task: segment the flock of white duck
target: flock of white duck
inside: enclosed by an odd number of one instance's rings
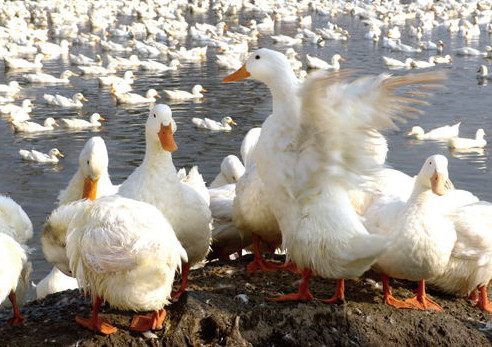
[[[259,32],[272,30],[273,21],[299,15],[277,7],[272,16],[227,33],[224,25],[196,27],[190,33],[223,51],[229,68],[233,66],[238,70],[223,79],[227,83],[251,77],[267,85],[273,97],[273,112],[260,127],[249,131],[241,147],[242,161],[233,155],[225,157],[218,177],[207,187],[196,166],[188,173],[175,169],[171,153],[179,149],[172,134],[177,130],[169,105],[153,104],[145,126],[146,149],[143,161],[121,185],[113,186],[107,170],[111,160],[102,137],[90,137],[79,155],[79,169],[58,197],[58,207],[49,215],[40,238],[45,258],[54,265],[52,272],[36,286],[39,298],[58,290],[79,287],[93,298],[92,317],[75,319],[84,327],[108,335],[117,330],[98,313],[104,300],[117,309],[153,312],[147,315],[136,315],[129,328],[138,332],[162,328],[170,299],[178,299],[186,289],[190,267],[211,255],[227,259],[244,248],[254,252],[254,261],[246,267],[248,271],[286,269],[302,274],[298,292],[271,300],[312,300],[308,282],[313,275],[337,280],[335,296],[320,300],[327,303],[345,302],[345,280],[359,277],[371,268],[382,274],[384,302],[398,308],[442,311],[441,307],[425,294],[426,281],[451,294],[475,297],[479,309],[492,313],[486,290],[492,275],[492,204],[478,199],[472,193],[454,188],[450,180],[446,157],[434,154],[425,160],[416,178],[384,166],[388,148],[381,131],[396,128],[395,120],[417,113],[429,86],[442,84],[446,76],[438,71],[393,77],[388,74],[355,78],[340,68],[341,55],[334,55],[331,64],[309,57],[308,68],[322,70],[308,75],[300,73],[295,55],[259,48],[245,59],[249,41],[257,39]],[[102,66],[102,59],[71,55],[71,63],[79,67],[82,74],[98,76],[101,85],[110,85],[118,103],[154,104],[159,93],[153,88],[144,96],[131,92],[132,73],[120,78],[108,78],[117,68],[135,66],[156,71],[177,68],[178,62],[164,67],[152,59],[165,52],[173,59],[203,59],[206,48],[173,50],[159,42],[159,37],[187,33],[188,24],[178,11],[170,26],[149,19],[146,30],[151,34],[153,45],[134,40],[125,46],[103,38],[100,43],[106,51],[136,52],[130,59],[110,57],[107,68]],[[0,248],[6,256],[0,271],[0,302],[9,297],[15,314],[9,324],[22,324],[25,320],[16,304],[29,284],[30,265],[26,243],[34,234],[28,215],[10,197],[0,196]],[[2,52],[6,69],[41,68],[45,55],[68,54],[70,44],[23,46],[21,37]],[[437,24],[462,31],[465,37],[476,35],[476,27],[491,8],[474,7],[473,22],[448,18],[449,9],[436,3],[430,12],[416,6],[412,10],[420,16],[422,25],[415,29],[415,37]],[[415,126],[410,133],[421,140],[446,140],[450,148],[485,147],[484,130],[479,128],[475,139],[459,138],[459,124],[428,131]],[[364,18],[370,29],[366,38],[377,41],[385,24],[356,3],[318,2],[309,5],[319,13],[329,15],[343,9]],[[318,45],[329,39],[348,40],[349,34],[341,28],[331,25],[316,33],[305,28],[295,37],[274,37],[276,41],[291,46],[307,40]],[[32,106],[27,99],[20,108],[0,109],[2,113],[9,114],[16,131],[47,131],[59,124],[51,117],[42,125],[25,120]],[[423,49],[442,51],[444,43],[421,42],[416,48],[401,44],[397,25],[383,39],[395,51],[413,53]],[[391,277],[419,282],[415,298],[403,301],[392,297],[389,281]],[[64,23],[53,28],[54,35],[91,43],[102,39],[92,34],[71,33],[78,28]],[[80,108],[85,97],[79,92],[72,97],[44,94],[44,102],[61,107]],[[66,70],[59,78],[39,72],[23,76],[30,83],[68,84],[74,73]],[[193,118],[196,127],[228,131],[235,123],[230,116],[218,121]],[[47,154],[21,150],[20,155],[29,160],[55,162],[64,155],[56,147]],[[204,87],[197,85],[190,91],[162,90],[171,99],[203,98]],[[101,126],[102,116],[95,114],[88,120],[60,119],[68,127]],[[154,18],[155,9],[141,2],[128,2],[123,10],[136,10],[143,18]],[[284,250],[288,261],[280,267],[263,259],[262,251]],[[94,7],[89,19],[94,27],[109,27],[104,9]],[[15,58],[17,52],[35,47],[35,62]],[[0,86],[6,100],[19,90],[18,82]],[[136,26],[107,31],[112,35],[135,36]],[[219,17],[235,9],[233,2],[215,7]],[[171,294],[173,280],[181,270],[181,288]],[[402,66],[413,68],[430,67],[413,59]],[[427,62],[430,66],[451,60],[435,56]],[[382,18],[398,24],[395,10]],[[165,16],[171,3],[162,2],[159,14]],[[31,30],[12,18],[11,27]],[[203,8],[191,2],[189,9],[199,13]],[[46,17],[32,9],[35,19],[41,22]],[[51,20],[58,24],[64,21],[53,14]],[[464,48],[456,54],[474,54]],[[475,55],[489,57],[490,50]],[[480,73],[487,76],[485,64]],[[242,6],[256,6],[245,1]],[[143,63],[140,56],[150,57]]]

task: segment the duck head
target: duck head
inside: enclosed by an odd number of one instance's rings
[[[261,48],[252,53],[248,58],[244,65],[238,70],[225,78],[221,81],[226,82],[238,81],[250,77],[252,77],[264,83],[270,87],[274,81],[281,83],[285,82],[285,78],[292,80],[297,80],[288,60],[284,54],[265,48]]]
[[[442,155],[434,155],[427,158],[422,167],[417,177],[417,181],[425,188],[431,189],[433,193],[440,196],[445,195],[448,190],[454,187],[449,179],[448,168],[448,161],[446,157]]]
[[[108,175],[108,162],[109,162],[107,149],[104,141],[100,136],[96,136],[89,139],[84,146],[79,156],[79,168],[84,178],[83,194],[82,199],[96,200],[97,194],[98,181],[104,174]]]
[[[175,152],[178,148],[174,140],[173,134],[176,129],[176,124],[172,117],[172,112],[169,106],[162,104],[157,104],[151,109],[146,125],[146,137],[147,143],[155,143],[157,138],[162,150],[169,152]]]

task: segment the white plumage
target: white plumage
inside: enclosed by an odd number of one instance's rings
[[[179,100],[183,100],[199,98],[203,97],[203,96],[202,92],[206,92],[206,88],[205,90],[201,85],[195,85],[189,93],[188,91],[173,89],[175,90],[163,90],[163,91],[169,99]]]
[[[461,122],[459,122],[453,125],[446,125],[438,127],[432,129],[427,132],[425,132],[423,128],[419,126],[413,126],[409,133],[407,135],[411,136],[415,136],[418,140],[446,140],[455,137],[459,136],[459,129]]]
[[[220,172],[209,185],[210,188],[216,188],[226,184],[237,183],[244,173],[245,171],[244,165],[238,157],[234,155],[227,155],[222,161],[220,167]]]
[[[416,84],[434,83],[444,78],[438,74],[425,74],[395,77],[384,75],[361,78],[352,82],[346,81],[346,75],[322,72],[311,76],[302,85],[296,78],[286,59],[282,54],[266,49],[261,49],[252,53],[241,69],[223,80],[232,81],[251,76],[267,84],[273,94],[273,112],[264,123],[255,153],[256,164],[269,202],[279,223],[282,234],[282,244],[288,256],[303,272],[303,280],[299,293],[279,299],[284,300],[313,298],[307,290],[307,282],[312,273],[325,277],[338,279],[337,294],[327,302],[343,300],[343,279],[359,276],[370,267],[387,247],[387,237],[369,234],[360,221],[350,202],[347,190],[358,187],[364,181],[363,176],[370,175],[381,166],[374,155],[374,131],[395,127],[396,113],[416,110],[406,105],[409,100],[419,104],[419,100],[393,95],[397,87]]]
[[[460,296],[468,296],[478,288],[480,291],[480,295],[477,306],[481,309],[486,311],[492,314],[492,307],[489,302],[487,295],[487,290],[488,284],[492,276],[492,236],[490,232],[492,225],[492,204],[485,201],[480,201],[460,207],[452,211],[448,216],[453,223],[456,230],[457,238],[449,261],[444,271],[439,275],[430,279],[429,282],[436,286],[445,292]]]
[[[387,218],[386,227],[370,228],[371,231],[380,234],[391,234],[395,240],[393,245],[379,257],[375,266],[377,270],[390,277],[402,278],[419,282],[419,290],[416,298],[408,300],[402,303],[392,298],[388,288],[385,289],[385,299],[388,304],[398,307],[442,310],[439,306],[425,296],[425,280],[442,273],[449,260],[456,238],[456,232],[452,222],[445,216],[451,203],[445,195],[450,187],[448,180],[447,158],[441,155],[434,155],[426,159],[416,179],[412,193],[406,202],[404,198],[389,206],[393,211],[386,209],[384,214]]]
[[[180,267],[181,260],[187,261],[186,252],[180,244],[170,224],[156,207],[146,203],[114,195],[87,202],[86,206],[78,211],[71,221],[67,238],[67,254],[70,260],[70,267],[82,288],[92,296],[93,301],[104,300],[117,309],[141,311],[159,311],[160,317],[164,306],[168,305],[175,273]],[[117,328],[109,329],[104,319],[101,328],[99,320],[77,318],[77,321],[86,327],[104,333],[113,333]],[[132,323],[131,329],[142,330],[158,329],[162,327],[162,321],[157,319],[142,329],[141,323]],[[145,320],[150,317],[139,316],[137,320]]]
[[[25,292],[29,285],[29,277],[31,270],[31,264],[28,260],[26,251],[21,245],[10,236],[0,232],[0,254],[2,254],[2,262],[0,266],[0,305],[8,297],[12,304],[14,315],[12,319],[7,323],[10,325],[17,325],[25,323],[25,319],[21,314],[18,307],[18,302],[22,302]]]
[[[44,94],[43,97],[47,104],[67,108],[82,108],[83,106],[82,101],[88,101],[82,93],[76,93],[70,98],[64,97],[66,96],[58,95]]]
[[[94,113],[89,117],[89,121],[81,119],[75,118],[61,118],[60,121],[62,125],[66,127],[80,129],[92,127],[98,127],[102,125],[99,121],[106,120],[98,113]]]
[[[198,128],[211,130],[214,131],[228,131],[232,130],[231,124],[232,125],[237,125],[235,121],[229,116],[227,116],[222,118],[220,122],[207,118],[202,119],[200,118],[193,117],[192,120],[193,124]]]
[[[447,145],[451,149],[459,150],[461,149],[478,148],[482,148],[487,145],[487,141],[484,139],[485,133],[483,129],[478,129],[475,134],[475,138],[470,138],[454,137],[449,139]]]
[[[63,273],[59,273],[55,268],[38,284],[40,295],[54,293],[74,286],[69,268],[69,264],[65,249],[65,240],[69,224],[74,214],[80,209],[84,208],[84,202],[79,199],[89,199],[94,200],[102,196],[115,194],[119,187],[113,185],[108,174],[108,154],[104,140],[100,137],[92,137],[85,144],[79,155],[79,166],[77,171],[71,179],[66,188],[58,194],[58,203],[59,207],[52,212],[45,223],[41,237],[42,249],[46,259]]]
[[[22,207],[11,198],[0,194],[0,232],[8,235],[14,238],[18,243],[24,244],[33,237],[33,228],[32,223],[29,217]]]
[[[47,154],[40,152],[36,150],[25,150],[23,149],[19,150],[19,153],[23,160],[32,161],[40,163],[58,163],[59,161],[58,157],[65,157],[57,148],[52,148]]]
[[[34,132],[49,131],[54,129],[54,126],[58,126],[58,124],[53,117],[49,117],[44,120],[42,125],[38,123],[30,121],[16,121],[14,120],[10,123],[14,126],[14,131],[19,132],[25,132],[29,133]]]
[[[172,133],[176,129],[171,110],[167,105],[157,104],[150,112],[145,126],[146,150],[143,161],[121,185],[119,191],[122,196],[150,203],[156,206],[164,215],[171,225],[181,243],[187,252],[189,263],[184,265],[183,272],[183,279],[186,280],[189,266],[203,260],[209,251],[211,236],[211,214],[208,204],[201,195],[195,184],[195,188],[179,181],[173,161],[171,152],[177,149]],[[206,189],[205,183],[202,178],[201,185]]]
[[[155,89],[149,89],[144,96],[134,93],[128,93],[114,94],[117,100],[117,103],[122,104],[142,104],[155,103],[156,99],[156,97],[161,97]]]
[[[69,78],[78,76],[78,75],[69,70],[64,70],[58,78],[49,74],[42,73],[30,74],[26,74],[22,76],[30,83],[39,84],[69,84],[70,82]]]

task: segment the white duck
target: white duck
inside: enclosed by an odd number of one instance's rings
[[[58,157],[65,157],[57,148],[52,148],[47,154],[40,152],[36,150],[28,150],[20,149],[19,154],[24,160],[37,162],[40,163],[50,163],[54,164],[59,162]]]
[[[0,113],[5,114],[11,114],[15,112],[20,111],[27,113],[31,112],[32,110],[31,106],[33,106],[33,105],[30,99],[24,99],[21,104],[21,106],[13,104],[9,104],[1,106],[0,107]]]
[[[94,136],[87,140],[79,155],[79,164],[78,169],[64,190],[60,191],[57,199],[60,206],[76,200],[87,198],[93,200],[102,196],[116,194],[119,187],[112,184],[108,171],[109,158],[105,142],[100,136]]]
[[[197,190],[179,181],[176,170],[172,160],[172,152],[178,148],[174,141],[173,132],[176,129],[171,110],[167,105],[157,104],[150,112],[146,124],[146,152],[143,161],[121,185],[119,191],[122,196],[147,202],[153,204],[161,211],[171,224],[177,236],[187,253],[189,262],[183,265],[182,284],[180,289],[173,297],[179,297],[184,291],[186,287],[190,266],[204,259],[209,251],[211,236],[211,214],[208,204]],[[205,183],[202,179],[202,186],[206,188]]]
[[[122,104],[140,104],[155,103],[157,96],[157,98],[161,97],[155,89],[149,89],[145,95],[145,96],[140,95],[135,93],[130,93],[114,94],[117,100],[117,103]]]
[[[70,55],[70,61],[72,65],[87,65],[85,66],[94,65],[102,65],[103,61],[101,57],[98,55],[95,56],[95,59],[86,56],[82,54],[75,55],[71,54]]]
[[[312,274],[337,279],[337,289],[334,297],[325,301],[331,303],[344,300],[344,278],[358,277],[367,270],[387,247],[388,238],[377,235],[369,235],[352,206],[348,194],[349,187],[356,187],[361,181],[361,177],[380,167],[374,158],[373,139],[374,131],[394,126],[392,119],[396,110],[405,105],[407,99],[400,101],[394,94],[394,89],[400,86],[437,82],[443,79],[442,74],[417,74],[392,78],[385,74],[374,77],[365,77],[349,83],[326,72],[312,75],[301,86],[284,55],[267,49],[260,49],[252,53],[241,69],[223,80],[234,81],[251,76],[267,84],[273,94],[273,112],[264,123],[255,152],[255,161],[269,202],[279,223],[282,234],[282,245],[288,256],[303,273],[299,292],[276,300],[300,300],[313,299],[307,287]]]
[[[246,171],[234,187],[234,192],[228,196],[221,191],[210,190],[211,200],[211,208],[214,219],[213,242],[212,246],[213,254],[222,259],[229,259],[229,255],[235,252],[241,254],[243,248],[248,248],[253,243],[254,260],[247,265],[247,271],[250,273],[258,270],[269,271],[277,270],[279,266],[265,260],[262,255],[262,251],[272,252],[281,245],[281,235],[277,221],[268,202],[265,198],[264,186],[254,162],[254,151],[262,128],[253,128],[248,131],[241,144],[241,154],[243,161],[246,165]],[[217,204],[213,194],[221,194],[225,195]],[[216,219],[226,222],[217,226]],[[234,185],[228,184],[223,190]],[[227,220],[231,221],[232,226],[227,224]]]
[[[79,288],[76,278],[65,275],[61,270],[54,266],[48,275],[44,277],[41,281],[36,284],[36,298],[41,299],[45,298],[48,294],[56,293],[62,291],[75,289]]]
[[[63,126],[71,128],[75,128],[79,129],[93,127],[98,127],[102,125],[101,121],[106,120],[98,113],[94,113],[89,117],[89,121],[83,119],[71,118],[62,118],[61,117],[60,122]]]
[[[429,60],[420,60],[412,59],[410,66],[413,68],[418,68],[418,69],[434,67],[436,65],[434,61],[434,57],[432,56],[427,59]]]
[[[485,51],[483,51],[483,52],[475,48],[466,46],[464,47],[462,47],[455,50],[456,51],[456,55],[469,56],[487,56],[487,52],[491,50],[492,50],[492,48],[490,46],[486,46]]]
[[[489,73],[488,70],[487,66],[482,64],[477,71],[477,78],[479,81],[492,80],[492,74]]]
[[[8,325],[18,325],[22,324],[27,320],[22,316],[17,303],[22,300],[25,292],[29,285],[29,277],[31,270],[31,264],[28,260],[26,251],[15,239],[8,235],[0,232],[0,251],[3,259],[0,270],[0,305],[8,297],[12,304],[14,314],[12,319],[8,321]]]
[[[470,138],[454,137],[449,139],[447,144],[448,148],[455,150],[474,148],[482,148],[487,145],[487,141],[484,139],[485,133],[483,129],[478,129],[476,132],[475,138]]]
[[[220,172],[209,185],[210,188],[216,188],[226,184],[237,183],[244,173],[245,172],[245,168],[241,161],[237,156],[233,155],[229,155],[224,157],[221,163],[220,168]]]
[[[93,75],[104,76],[110,74],[115,74],[117,71],[117,64],[113,62],[113,63],[108,64],[107,67],[100,66],[96,65],[84,66],[78,66],[78,67],[82,72],[83,75]]]
[[[452,57],[448,54],[449,55],[441,56],[436,56],[432,57],[434,58],[433,60],[435,64],[451,64],[452,62]]]
[[[45,223],[41,237],[42,249],[47,261],[51,263],[64,274],[54,269],[38,284],[39,292],[43,294],[49,294],[68,289],[73,287],[73,278],[69,268],[69,262],[66,255],[65,242],[68,227],[72,217],[78,209],[84,208],[84,203],[79,203],[80,199],[87,199],[94,200],[100,197],[117,193],[119,187],[113,185],[110,179],[108,171],[108,154],[104,140],[98,136],[88,139],[79,155],[79,167],[65,189],[60,191],[57,200],[59,207],[52,212]]]
[[[384,56],[382,56],[383,61],[386,65],[387,67],[392,68],[411,68],[411,64],[413,60],[412,58],[406,58],[405,61],[400,61],[400,60]]]
[[[0,93],[4,93],[8,95],[13,95],[20,91],[22,89],[17,81],[11,81],[7,84],[0,84]]]
[[[30,133],[35,132],[48,131],[53,130],[55,126],[59,126],[59,125],[52,116],[45,119],[42,125],[38,123],[30,121],[16,121],[14,120],[10,123],[14,126],[14,131],[19,132],[23,132]]]
[[[35,58],[33,62],[24,59],[18,58],[4,57],[5,65],[5,69],[25,69],[42,68],[43,65],[41,61],[44,57],[44,55],[40,53],[35,56]]]
[[[166,315],[164,306],[168,305],[175,273],[180,267],[181,260],[187,261],[186,252],[178,241],[171,225],[156,207],[147,203],[114,195],[100,198],[95,201],[87,201],[85,208],[80,210],[72,219],[67,237],[67,251],[71,269],[84,291],[91,294],[93,303],[91,318],[76,317],[77,322],[88,329],[105,334],[115,333],[118,329],[98,315],[102,302],[106,301],[113,307],[117,309],[137,311],[154,311],[146,316],[139,315],[133,318],[129,329],[137,331],[147,331],[153,329],[161,329]]]
[[[116,84],[122,82],[129,84],[132,84],[134,81],[134,76],[133,71],[129,70],[124,73],[123,77],[116,76],[112,75],[108,76],[99,76],[98,79],[100,85],[103,86],[107,86]]]
[[[430,130],[426,133],[422,127],[418,126],[413,126],[410,132],[406,135],[413,136],[419,140],[446,140],[455,137],[459,136],[459,129],[461,122],[459,122],[453,125],[446,125],[439,127],[434,128]]]
[[[75,94],[70,98],[58,94],[54,95],[48,94],[44,94],[43,97],[47,104],[67,108],[82,108],[83,106],[82,101],[88,101],[81,92]]]
[[[173,89],[175,90],[164,90],[162,91],[166,94],[167,98],[177,100],[185,100],[189,99],[202,98],[203,96],[202,92],[206,92],[208,90],[204,89],[201,85],[195,85],[189,93],[188,91]]]
[[[445,46],[444,42],[441,40],[440,40],[436,43],[429,40],[428,41],[424,41],[419,44],[419,47],[423,50],[435,50],[439,52],[439,53],[442,52],[442,51]]]
[[[345,59],[338,54],[336,54],[332,56],[331,60],[331,64],[319,58],[308,55],[306,55],[306,63],[308,68],[313,69],[322,69],[333,70],[338,71],[340,68],[340,61],[345,61]]]
[[[478,287],[479,293],[477,307],[489,313],[492,313],[492,306],[488,299],[487,290],[488,284],[492,277],[492,238],[489,231],[492,226],[492,204],[485,201],[482,201],[460,207],[450,213],[449,217],[452,221],[456,230],[457,240],[455,244],[449,261],[443,273],[435,277],[431,278],[428,282],[447,293],[462,296],[471,296]]]
[[[237,125],[237,123],[229,116],[227,116],[222,118],[220,122],[207,118],[202,119],[200,118],[193,117],[192,120],[193,124],[198,128],[211,130],[216,131],[231,131],[232,129],[231,125]]]
[[[0,195],[0,233],[6,234],[14,238],[18,243],[24,244],[33,237],[33,226],[31,220],[22,207],[11,198],[4,195]]]
[[[42,73],[30,74],[24,74],[23,76],[29,83],[40,84],[69,84],[70,82],[69,77],[76,77],[80,75],[76,74],[69,70],[66,70],[61,73],[60,77],[53,76],[49,74]]]
[[[413,191],[405,205],[399,213],[393,233],[394,244],[378,258],[375,269],[383,274],[383,290],[386,304],[400,308],[430,309],[442,311],[441,307],[426,296],[425,289],[425,281],[443,272],[450,258],[451,252],[456,241],[456,232],[453,224],[446,215],[445,195],[449,187],[448,178],[447,158],[441,155],[434,155],[426,159],[416,179]],[[391,294],[388,277],[392,277],[420,282],[416,297],[407,300],[403,302],[395,299]]]
[[[141,70],[148,71],[167,71],[171,70],[173,71],[178,69],[178,68],[181,64],[178,59],[172,59],[169,65],[164,64],[160,62],[149,59],[150,60],[142,61],[141,62],[139,66]]]

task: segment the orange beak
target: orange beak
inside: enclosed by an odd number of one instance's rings
[[[342,57],[338,60],[342,61],[346,61],[346,59]]]
[[[94,180],[90,179],[92,178],[87,177],[84,181],[83,194],[82,199],[96,200],[97,196],[97,191],[98,179]]]
[[[177,151],[178,147],[175,142],[174,139],[172,131],[172,125],[164,126],[161,122],[160,131],[158,132],[158,136],[162,147],[165,151],[172,152]]]
[[[431,178],[431,188],[433,193],[437,195],[441,196],[445,195],[448,189],[447,181],[444,176],[441,173],[435,172]]]
[[[245,79],[251,76],[251,74],[246,70],[246,66],[244,64],[242,67],[235,72],[223,78],[222,82],[229,82],[238,81],[244,79]]]

